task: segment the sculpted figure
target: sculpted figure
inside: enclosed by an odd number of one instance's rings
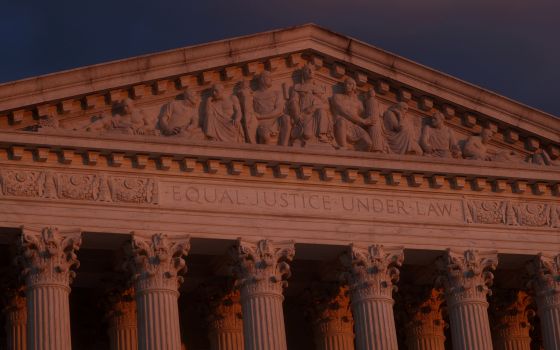
[[[460,157],[461,153],[452,129],[446,126],[444,122],[444,115],[438,111],[432,117],[429,124],[425,125],[422,130],[422,134],[420,139],[420,143],[425,155],[429,155],[439,157],[452,157],[456,158]]]
[[[526,162],[533,164],[541,165],[560,166],[560,160],[553,160],[547,152],[547,151],[540,148],[527,157]]]
[[[204,132],[208,139],[215,141],[232,142],[244,143],[244,134],[241,125],[241,110],[239,101],[237,97],[233,95],[229,96],[224,96],[224,88],[222,84],[214,84],[212,87],[212,96],[207,99],[204,111]]]
[[[393,153],[402,154],[409,154],[422,155],[423,151],[417,141],[417,136],[414,123],[410,116],[407,115],[408,107],[407,102],[400,102],[390,107],[383,115],[384,125],[386,131],[388,144]]]
[[[310,142],[315,143],[331,143],[333,139],[333,132],[332,121],[328,112],[328,103],[325,99],[326,91],[326,87],[318,82],[314,77],[313,66],[309,63],[302,68],[302,82],[294,86],[288,105],[290,115],[292,119],[293,126],[291,135],[292,139],[299,139],[304,145]]]
[[[253,109],[258,125],[256,129],[257,133],[257,139],[259,143],[270,144],[288,145],[291,129],[291,121],[289,115],[285,114],[285,101],[283,96],[280,91],[272,89],[272,85],[271,72],[265,71],[258,76],[259,89],[253,93]]]
[[[159,124],[162,134],[169,136],[180,136],[193,140],[204,140],[204,134],[200,128],[199,113],[199,99],[197,94],[190,88],[186,88],[178,97],[179,98],[164,105],[161,110],[159,117]]]
[[[113,106],[114,111],[112,115],[102,115],[100,118],[85,126],[84,129],[88,131],[95,131],[99,132],[103,131],[127,134],[136,134],[141,135],[156,134],[155,127],[155,121],[144,113],[141,109],[137,108],[133,100],[128,98],[123,101]]]
[[[488,144],[493,135],[493,131],[488,128],[484,128],[478,136],[473,135],[468,138],[463,149],[463,157],[466,159],[480,160],[497,161],[504,161],[513,160],[515,157],[515,153],[506,151],[500,151],[496,152],[489,149]]]
[[[378,153],[390,153],[391,151],[387,140],[387,136],[385,132],[383,121],[381,120],[381,116],[379,104],[375,96],[376,96],[375,91],[372,89],[367,92],[365,103],[365,111],[366,117],[370,122],[368,130],[372,143],[370,151]]]
[[[372,145],[371,137],[365,129],[369,128],[373,123],[371,118],[366,118],[364,105],[358,97],[356,90],[356,83],[354,79],[350,78],[346,78],[344,84],[344,93],[335,94],[332,99],[332,108],[335,119],[334,129],[335,139],[341,148],[347,148],[348,144],[356,145],[363,150],[368,151],[371,149]]]

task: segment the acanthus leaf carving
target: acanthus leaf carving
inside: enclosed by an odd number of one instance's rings
[[[46,227],[39,231],[32,230],[24,227],[19,245],[20,253],[18,257],[18,262],[23,268],[22,274],[26,280],[26,284],[28,288],[44,284],[58,284],[65,287],[69,287],[75,277],[75,273],[73,270],[78,268],[80,264],[76,254],[81,245],[81,232],[61,233],[57,227]]]
[[[282,242],[275,242],[265,239],[254,242],[239,239],[237,244],[231,251],[231,255],[234,261],[233,270],[237,278],[237,284],[249,293],[254,294],[271,292],[281,294],[283,290],[287,285],[287,280],[291,275],[289,263],[293,258],[295,254],[294,244],[292,241]]]
[[[182,276],[186,271],[186,263],[184,259],[188,254],[190,249],[190,236],[174,237],[169,237],[165,234],[157,233],[147,237],[143,237],[135,234],[131,239],[131,243],[127,250],[128,259],[124,266],[131,274],[136,287],[136,293],[140,293],[146,291],[154,289],[165,289],[176,292],[184,280]]]
[[[348,286],[338,283],[331,283],[323,282],[319,284],[312,286],[305,297],[307,309],[306,313],[312,324],[317,338],[321,339],[330,334],[335,334],[346,333],[353,337],[353,330],[354,322],[350,306],[350,302]]]
[[[493,283],[494,276],[492,272],[496,268],[498,261],[496,252],[479,252],[478,250],[468,249],[464,251],[456,251],[448,249],[445,255],[441,257],[437,260],[437,266],[440,272],[438,279],[438,284],[444,286],[448,302],[450,308],[459,303],[470,302],[485,302],[488,295],[491,295],[491,287]]]
[[[533,299],[526,291],[520,290],[508,290],[498,289],[492,297],[491,310],[492,323],[491,324],[494,338],[506,340],[514,338],[526,338],[530,340],[530,332],[532,328],[530,321],[536,314],[533,308]]]
[[[345,255],[341,256],[341,262],[348,270],[342,277],[347,280],[351,292],[353,296],[353,303],[372,298],[384,298],[388,300],[392,300],[392,292],[397,290],[396,283],[398,282],[400,274],[399,268],[402,264],[404,260],[403,247],[386,247],[382,245],[373,245],[366,248],[358,247],[352,244]]]
[[[407,339],[413,341],[416,339],[426,337],[439,337],[445,340],[444,332],[447,327],[443,314],[443,306],[445,301],[443,289],[423,286],[407,286],[405,295],[399,300],[403,306],[405,314],[405,331]]]
[[[537,301],[539,308],[547,309],[547,308],[560,305],[560,254],[553,256],[549,256],[542,254],[540,254],[527,264],[527,269],[530,275],[529,287],[535,292]]]
[[[199,295],[201,311],[207,322],[210,332],[237,332],[242,335],[243,329],[242,309],[240,299],[240,293],[238,289],[234,288],[234,282],[229,278],[219,278],[215,277],[210,283],[206,283],[199,288],[200,295]]]

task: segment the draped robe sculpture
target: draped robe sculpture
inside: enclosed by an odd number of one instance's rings
[[[408,105],[404,102],[399,102],[388,109],[384,114],[384,126],[386,131],[388,143],[392,152],[399,154],[423,155],[423,151],[418,143],[414,122],[407,113],[408,109]]]
[[[162,107],[159,117],[159,126],[163,135],[170,136],[178,136],[186,138],[190,140],[203,140],[205,137],[200,127],[199,112],[199,98],[197,94],[188,87],[178,97],[180,98],[171,101]]]
[[[224,87],[220,84],[216,84],[211,88],[212,96],[207,99],[204,111],[205,115],[204,122],[204,132],[209,140],[216,141],[231,142],[240,143],[244,142],[244,134],[241,125],[241,110],[239,101],[236,96],[224,96]]]

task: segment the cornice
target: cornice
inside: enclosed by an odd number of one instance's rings
[[[524,105],[474,85],[465,82],[352,38],[338,34],[313,24],[300,26],[193,46],[130,58],[7,83],[0,85],[0,110],[8,113],[12,110],[36,104],[74,97],[175,76],[179,76],[269,57],[281,56],[296,52],[311,50],[335,60],[339,60],[368,72],[369,79],[392,79],[397,83],[420,94],[434,95],[441,100],[457,104],[468,110],[539,136],[557,144],[560,143],[560,120],[553,116]]]

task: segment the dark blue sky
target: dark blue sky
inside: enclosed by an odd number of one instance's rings
[[[560,116],[560,104],[558,100],[560,76],[560,1],[556,0],[275,0],[197,0],[74,1],[66,0],[1,0],[0,15],[0,81],[4,82],[81,66],[220,39],[311,22],[345,34],[499,93],[539,109]]]

